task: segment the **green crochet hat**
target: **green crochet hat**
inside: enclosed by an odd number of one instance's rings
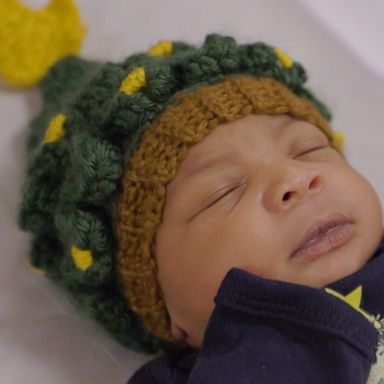
[[[190,146],[199,142],[217,125],[254,113],[279,114],[285,113],[313,123],[326,134],[334,147],[341,150],[339,137],[329,128],[330,112],[305,86],[306,74],[302,66],[279,49],[260,42],[240,45],[232,38],[211,33],[200,48],[180,42],[161,41],[146,52],[135,54],[119,63],[89,61],[73,56],[62,59],[52,67],[40,84],[43,101],[42,111],[32,122],[27,146],[28,160],[18,219],[21,228],[33,234],[29,258],[32,266],[68,291],[75,304],[99,322],[122,344],[137,351],[153,353],[187,347],[170,335],[169,318],[157,279],[157,270],[154,248],[156,229],[160,226],[166,195],[166,186],[174,177]]]

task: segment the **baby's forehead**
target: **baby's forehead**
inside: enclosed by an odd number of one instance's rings
[[[266,151],[272,148],[280,148],[285,151],[295,151],[297,147],[308,141],[312,142],[329,141],[323,130],[304,120],[300,120],[287,115],[254,117],[257,115],[251,115],[225,124],[220,124],[198,143],[189,147],[185,157],[178,169],[176,177],[177,182],[182,182],[208,170],[236,163],[241,158],[251,153],[256,154],[262,158]]]
[[[263,144],[268,142],[275,144],[289,144],[296,140],[302,141],[315,137],[328,139],[326,134],[318,127],[305,120],[295,118],[289,115],[249,115],[244,118],[221,124],[216,127],[199,142],[189,148],[185,161],[186,165],[195,164],[203,159],[208,155],[208,161],[211,153],[214,157],[218,152],[228,153],[231,149],[250,147],[253,151],[258,148],[263,148]]]

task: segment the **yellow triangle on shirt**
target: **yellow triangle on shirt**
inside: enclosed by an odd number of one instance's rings
[[[345,301],[353,307],[356,308],[354,309],[360,308],[362,293],[362,289],[361,285],[347,295],[345,297]]]
[[[345,296],[338,292],[329,288],[325,288],[326,293],[330,294],[336,297],[350,305],[352,307],[359,312],[370,321],[371,321],[373,316],[369,314],[362,309],[360,308],[362,295],[362,287],[360,284],[359,286]]]

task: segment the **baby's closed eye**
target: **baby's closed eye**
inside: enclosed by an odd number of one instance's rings
[[[221,200],[225,197],[229,195],[240,187],[244,185],[244,179],[243,181],[234,185],[226,186],[222,188],[221,188],[212,195],[211,194],[211,198],[208,198],[208,205],[203,209],[206,209],[210,207]]]
[[[317,146],[312,147],[303,151],[297,155],[296,154],[295,158],[299,156],[303,156],[304,155],[315,151],[329,148],[332,149],[328,143],[327,145],[323,145]]]

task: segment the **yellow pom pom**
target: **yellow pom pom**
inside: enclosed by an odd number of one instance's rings
[[[35,273],[39,275],[45,275],[45,274],[44,270],[31,266],[31,270]]]
[[[65,115],[61,114],[59,114],[52,119],[51,120],[49,126],[45,134],[44,141],[44,143],[48,143],[62,140],[65,135],[65,130],[63,126],[64,123],[66,119]]]
[[[163,40],[154,45],[148,50],[148,54],[152,56],[164,56],[169,55],[172,51],[173,45],[172,47],[172,42],[169,40]]]
[[[289,55],[278,48],[274,48],[274,51],[284,68],[288,68],[292,67],[293,63],[293,61]]]
[[[145,71],[143,67],[138,67],[133,70],[133,71],[129,73],[123,81],[120,87],[119,91],[128,94],[126,95],[130,95],[138,91],[142,88],[146,86],[146,78]]]
[[[333,145],[339,150],[342,151],[344,150],[344,146],[346,139],[344,132],[340,131],[338,131],[334,133],[332,143],[333,141]]]
[[[6,83],[18,86],[34,86],[42,79],[50,67],[62,58],[79,52],[86,29],[81,22],[78,10],[73,0],[52,0],[46,6],[39,10],[30,9],[17,0],[1,0],[0,5],[0,72]]]
[[[88,250],[81,250],[75,246],[72,246],[71,251],[72,256],[74,261],[77,268],[83,271],[87,270],[93,263],[93,258],[91,252]]]

